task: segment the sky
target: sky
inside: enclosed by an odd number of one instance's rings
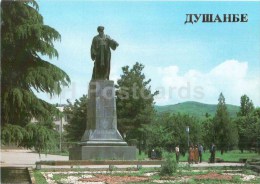
[[[87,92],[92,73],[93,63],[90,57],[90,50],[92,39],[97,34],[97,27],[101,25],[105,27],[105,33],[118,42],[120,46],[112,54],[110,79],[116,82],[122,74],[122,67],[127,65],[131,67],[137,62],[142,63],[145,67],[143,71],[147,79],[151,79],[151,91],[159,90],[160,94],[155,99],[156,105],[167,105],[190,101],[195,101],[210,104],[217,104],[219,95],[222,91],[227,104],[239,105],[241,96],[246,93],[256,106],[260,106],[260,2],[218,2],[150,1],[89,1],[79,0],[51,1],[41,0],[37,2],[40,7],[39,11],[44,18],[44,23],[56,29],[61,35],[61,42],[55,42],[55,47],[59,53],[59,58],[50,60],[49,61],[62,69],[70,76],[71,84],[69,88],[65,87],[60,95],[51,98],[46,94],[37,94],[41,98],[52,103],[66,103],[67,98],[73,102]],[[248,22],[230,23],[204,23],[200,22],[192,24],[183,24],[186,20],[186,14],[218,14],[223,17],[223,14],[248,14]]]

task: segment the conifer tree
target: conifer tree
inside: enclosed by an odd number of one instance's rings
[[[134,139],[138,141],[139,152],[141,149],[141,143],[145,144],[145,135],[142,125],[151,123],[152,118],[154,114],[154,96],[158,94],[158,90],[152,94],[150,85],[151,79],[146,80],[145,76],[142,72],[144,65],[137,62],[132,67],[126,66],[122,67],[123,73],[120,78],[117,82],[116,89],[116,95],[118,126],[119,131],[122,133],[126,133],[127,139]]]
[[[24,126],[34,117],[41,120],[47,118],[52,112],[56,111],[54,106],[38,98],[34,93],[34,91],[47,93],[52,96],[61,92],[61,87],[69,85],[70,81],[69,76],[59,68],[43,59],[43,56],[47,56],[51,59],[58,56],[58,52],[54,47],[53,41],[59,41],[61,37],[59,33],[53,28],[44,24],[43,18],[39,13],[39,8],[37,3],[33,0],[23,1],[5,0],[1,2],[1,61],[1,104],[2,108],[1,115],[1,124],[2,126],[8,123]]]
[[[230,119],[227,109],[224,96],[221,92],[218,100],[217,110],[215,116],[213,120],[214,124],[213,126],[214,130],[213,129],[214,135],[214,139],[217,145],[217,148],[221,150],[221,154],[225,153],[223,152],[226,151],[227,151],[235,145],[237,144],[237,140],[238,136],[237,134],[237,130],[236,125],[235,127]]]
[[[61,92],[62,86],[68,86],[70,82],[69,76],[59,68],[43,59],[44,55],[50,58],[58,57],[58,53],[54,46],[53,42],[60,40],[61,36],[56,30],[49,26],[44,24],[43,18],[39,13],[39,8],[37,3],[33,0],[24,1],[6,0],[1,1],[1,108],[1,127],[3,144],[15,143],[16,145],[35,149],[39,154],[43,151],[52,150],[57,146],[57,133],[53,129],[53,115],[59,113],[55,106],[48,103],[36,96],[34,92],[44,92],[52,96]],[[39,122],[35,124],[29,123],[34,116]]]

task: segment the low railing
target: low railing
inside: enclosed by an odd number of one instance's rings
[[[161,165],[166,162],[165,161],[157,160],[142,161],[134,160],[107,160],[103,161],[99,160],[70,160],[66,161],[40,161],[36,162],[36,169],[41,169],[42,164],[43,165],[56,166],[77,166],[96,165],[107,165],[110,167],[117,165],[136,165],[138,169],[139,168],[143,166],[141,165]]]

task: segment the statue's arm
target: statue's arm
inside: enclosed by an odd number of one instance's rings
[[[91,48],[91,59],[94,61],[96,58],[96,41],[95,36],[92,41]]]
[[[107,39],[109,40],[109,47],[114,50],[120,45],[116,42],[116,41],[112,39],[107,35]]]

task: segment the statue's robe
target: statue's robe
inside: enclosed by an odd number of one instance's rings
[[[118,45],[118,43],[110,38],[108,35],[104,35],[102,38],[100,35],[98,35],[93,38],[93,39],[91,47],[91,57],[93,61],[95,61],[94,67],[93,69],[92,80],[96,80],[98,79],[105,80],[105,79],[109,80],[110,70],[111,53],[110,48],[114,50],[115,50]]]

